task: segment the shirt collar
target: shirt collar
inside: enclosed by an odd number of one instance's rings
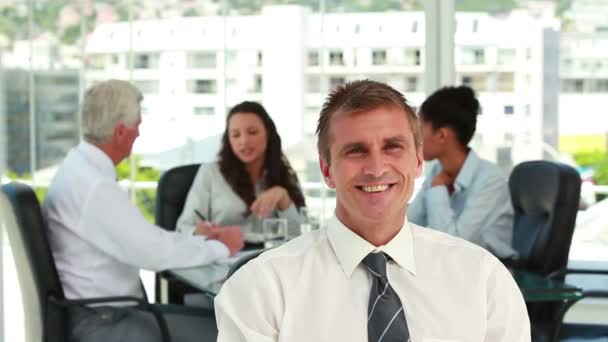
[[[472,183],[473,177],[475,171],[478,167],[480,160],[479,156],[471,149],[470,149],[463,165],[456,178],[455,183],[457,185],[461,188],[466,188]]]
[[[389,255],[399,266],[415,275],[416,271],[413,249],[412,234],[407,218],[398,234],[384,246],[376,247],[355,233],[341,222],[338,218],[334,216],[329,220],[327,228],[328,239],[347,278],[350,278],[354,270],[369,253],[376,251],[382,251]]]
[[[100,171],[103,176],[114,181],[116,180],[116,171],[115,166],[112,161],[107,154],[100,149],[96,146],[90,143],[82,140],[77,147],[77,150],[84,155],[85,159],[91,163],[96,169]]]

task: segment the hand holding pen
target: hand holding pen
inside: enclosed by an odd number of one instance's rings
[[[201,212],[195,209],[194,211],[198,219],[196,223],[196,227],[193,235],[203,235],[210,239],[216,239],[219,237],[221,228],[220,228],[219,224],[208,222],[205,217]]]
[[[221,227],[220,224],[207,222],[205,216],[197,210],[193,210],[199,219],[196,225],[195,235],[203,235],[207,237],[207,239],[213,239],[222,242],[228,248],[230,256],[234,255],[244,247],[244,237],[241,228],[238,226],[231,226]]]

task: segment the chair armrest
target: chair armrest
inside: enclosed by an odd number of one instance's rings
[[[582,294],[582,298],[604,298],[608,299],[608,291],[602,290],[590,290],[586,291],[583,291]]]
[[[166,322],[160,311],[155,307],[145,300],[141,298],[129,296],[103,297],[88,298],[82,299],[60,299],[50,295],[49,299],[52,303],[60,306],[67,307],[79,306],[92,304],[115,303],[128,303],[130,302],[135,304],[134,306],[142,308],[142,309],[150,312],[154,317],[158,323],[161,335],[161,340],[164,342],[171,342],[171,340]]]
[[[576,274],[597,275],[607,275],[608,277],[608,270],[600,269],[564,269],[556,271],[555,271],[551,273],[546,277],[550,278],[554,278],[564,276],[568,274]]]

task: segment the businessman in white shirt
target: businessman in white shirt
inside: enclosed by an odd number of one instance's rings
[[[252,260],[233,275],[223,286],[215,302],[220,342],[321,341],[382,342],[397,341],[451,341],[530,342],[530,325],[522,295],[507,269],[489,252],[467,241],[409,223],[406,216],[407,204],[422,166],[421,139],[417,118],[401,93],[384,84],[367,80],[348,83],[337,88],[330,94],[321,111],[317,129],[321,171],[328,186],[337,192],[335,216],[324,229],[301,236]]]
[[[148,222],[116,182],[115,166],[130,154],[133,143],[139,134],[141,92],[127,81],[111,80],[93,85],[85,94],[81,111],[83,140],[79,145],[70,151],[50,185],[42,210],[48,223],[50,245],[66,297],[72,299],[118,296],[144,297],[139,276],[140,269],[158,271],[173,268],[203,265],[236,253],[243,245],[243,233],[233,228],[214,235],[216,239],[209,241],[201,230],[189,235],[166,231]],[[82,307],[71,311],[71,341],[160,341],[159,327],[150,313],[129,307],[111,306]],[[202,325],[198,316],[187,314],[185,308],[158,305],[167,322],[172,341],[200,341]]]

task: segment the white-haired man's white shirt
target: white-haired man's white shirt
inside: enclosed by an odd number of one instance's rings
[[[126,192],[117,184],[115,168],[110,158],[97,147],[85,141],[70,151],[49,187],[43,207],[43,212],[48,223],[49,241],[66,298],[77,298],[111,296],[143,296],[138,270],[145,269],[155,271],[206,264],[229,255],[229,249],[220,242],[207,240],[201,237],[166,231],[148,222],[137,207],[130,201]]]
[[[530,326],[525,304],[520,291],[507,269],[490,253],[473,244],[446,234],[405,222],[400,232],[386,245],[376,248],[346,227],[334,217],[326,229],[310,233],[265,253],[249,262],[224,284],[215,301],[216,314],[219,331],[218,342],[331,341],[368,342],[367,327],[367,315],[372,277],[361,262],[368,253],[379,250],[387,253],[394,261],[389,262],[387,269],[389,281],[402,302],[412,341],[530,342]]]

